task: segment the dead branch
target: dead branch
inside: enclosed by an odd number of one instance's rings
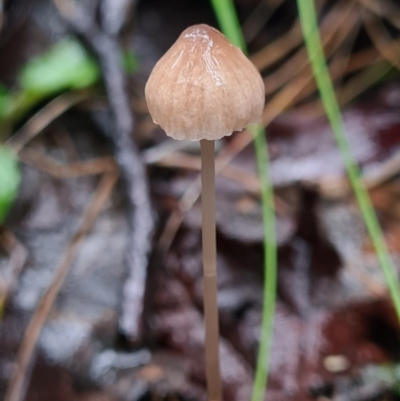
[[[22,401],[29,379],[34,353],[39,336],[51,310],[55,300],[82,243],[89,232],[108,199],[118,177],[116,173],[107,173],[103,178],[83,214],[77,229],[71,239],[61,258],[59,263],[55,270],[51,283],[41,298],[35,311],[32,316],[24,335],[23,339],[18,352],[14,370],[6,392],[5,401]]]
[[[129,274],[125,284],[120,323],[121,330],[134,344],[142,341],[142,325],[147,274],[148,258],[151,248],[154,222],[145,167],[136,145],[132,139],[135,126],[126,87],[125,78],[120,66],[121,54],[117,36],[105,32],[104,27],[98,24],[93,13],[85,12],[83,5],[72,0],[54,1],[60,13],[69,24],[73,32],[79,36],[96,56],[99,62],[115,127],[115,131],[112,136],[115,147],[115,157],[121,172],[130,206],[129,214],[130,230],[130,237],[126,257],[129,270]]]

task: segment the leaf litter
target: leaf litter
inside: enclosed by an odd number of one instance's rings
[[[284,212],[278,210],[279,268],[279,290],[271,364],[271,378],[267,396],[269,400],[300,400],[319,399],[346,400],[389,399],[396,377],[395,367],[399,360],[399,329],[384,287],[381,275],[343,177],[343,167],[325,122],[310,119],[293,111],[274,121],[269,128],[273,177]],[[118,324],[123,297],[122,290],[128,272],[124,263],[124,252],[129,240],[129,228],[126,220],[127,206],[120,183],[105,202],[104,209],[93,222],[93,230],[85,236],[46,321],[32,357],[32,362],[25,399],[112,400],[180,399],[187,400],[204,400],[202,301],[199,215],[196,205],[187,212],[167,254],[153,255],[149,268],[146,337],[139,347],[121,334]],[[73,172],[77,164],[111,157],[109,140],[100,137],[85,111],[73,111],[53,122],[21,152],[32,152],[28,165],[22,164],[22,188],[7,223],[26,250],[29,257],[18,277],[18,284],[10,295],[0,327],[0,393],[4,396],[9,385],[24,332],[51,280],[61,254],[66,249],[84,208],[99,182],[98,174],[113,174],[115,166],[105,163],[105,170],[88,168],[80,174],[50,175],[44,167],[50,158]],[[219,305],[221,313],[222,363],[225,398],[233,400],[249,400],[258,341],[262,292],[262,236],[257,194],[244,190],[240,183],[221,175],[218,179],[217,210],[219,253]],[[396,166],[400,137],[398,112],[400,87],[394,83],[375,91],[370,97],[346,109],[344,116],[350,141],[367,183],[374,189],[373,197],[395,258],[398,246],[394,205],[398,199]],[[153,165],[149,170],[151,189],[156,198],[154,204],[161,221],[176,205],[179,198],[196,176],[185,169]],[[80,160],[64,161],[53,137],[60,136],[60,129],[67,129]],[[254,176],[254,156],[249,148],[233,160],[231,166]],[[1,253],[1,269],[6,269],[10,254]],[[147,9],[142,5],[139,12],[155,15],[150,3]]]

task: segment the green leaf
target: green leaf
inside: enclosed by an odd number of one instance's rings
[[[0,103],[2,99],[7,96],[8,92],[8,91],[7,87],[1,84],[0,85]]]
[[[20,182],[20,173],[17,161],[14,156],[12,152],[3,147],[0,147],[0,226],[4,222],[9,210],[13,203],[17,194]]]
[[[92,85],[99,80],[100,74],[97,64],[89,55],[81,44],[70,37],[59,42],[43,54],[31,60],[22,70],[19,77],[19,84],[22,90],[37,95],[50,95],[68,89],[78,89],[87,87]]]
[[[124,52],[122,56],[122,64],[124,69],[126,73],[130,74],[134,72],[138,69],[138,60],[136,56],[131,52]]]
[[[10,96],[8,91],[6,87],[0,84],[0,121],[6,115],[8,110],[10,101],[9,101]]]

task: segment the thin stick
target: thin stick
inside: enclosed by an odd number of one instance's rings
[[[53,278],[51,283],[42,296],[36,308],[26,329],[19,348],[14,368],[4,400],[7,401],[20,401],[24,398],[24,394],[28,384],[37,342],[42,331],[42,329],[52,309],[54,302],[84,239],[91,229],[109,197],[118,177],[117,173],[108,173],[104,175],[83,214],[78,227],[62,255],[58,265],[54,271]]]
[[[80,92],[68,92],[57,97],[39,111],[7,141],[7,145],[11,147],[17,153],[30,141],[47,127],[52,122],[58,117],[78,103],[82,102],[90,97],[90,93],[85,91]]]
[[[201,140],[201,150],[202,168],[201,172],[202,188],[202,230],[203,252],[204,295],[205,338],[205,355],[208,401],[222,401],[219,359],[219,324],[217,300],[216,255],[216,236],[215,213],[215,172],[214,149],[214,141]]]
[[[30,150],[25,150],[19,153],[18,157],[19,161],[29,165],[58,179],[64,179],[114,172],[117,170],[117,165],[112,157],[100,157],[85,161],[78,161],[67,164],[61,163],[39,151],[28,149]]]

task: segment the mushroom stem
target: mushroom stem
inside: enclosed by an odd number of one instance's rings
[[[201,169],[202,191],[202,232],[203,254],[204,315],[205,319],[205,358],[208,401],[222,401],[220,370],[219,361],[219,323],[217,301],[216,249],[215,199],[215,171],[214,148],[214,140],[201,140],[201,161],[202,165]]]

